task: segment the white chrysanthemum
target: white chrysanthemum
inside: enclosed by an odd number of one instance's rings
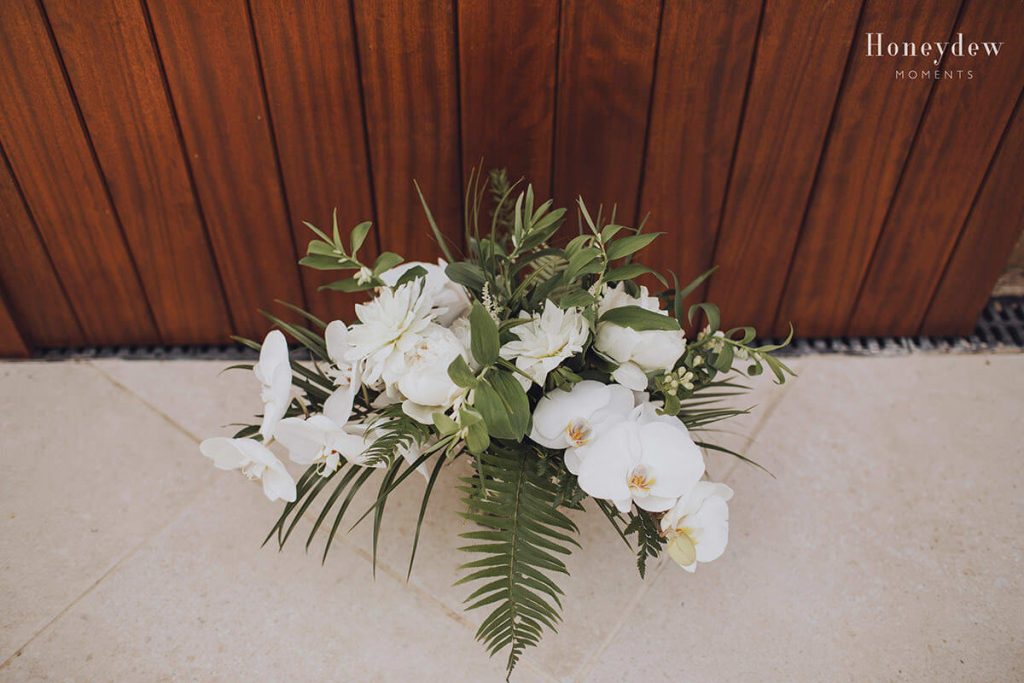
[[[569,392],[559,388],[550,392],[539,401],[534,411],[530,438],[541,445],[555,449],[565,449],[564,460],[570,472],[577,474],[588,445],[598,439],[601,433],[618,421],[627,418],[634,409],[634,399],[633,392],[617,384],[608,385],[594,380],[584,380],[575,384]]]
[[[587,323],[579,309],[573,308],[563,310],[547,299],[542,314],[525,323],[512,328],[511,333],[519,339],[504,344],[500,351],[502,357],[514,361],[517,367],[539,385],[543,386],[547,375],[566,359],[582,351],[588,335]],[[529,384],[521,375],[516,376],[527,389]],[[521,312],[520,318],[531,318],[526,312]]]
[[[586,446],[585,456],[579,465],[579,486],[592,497],[612,500],[621,512],[628,512],[632,503],[645,510],[656,512],[668,510],[699,481],[705,470],[705,463],[699,448],[693,442],[686,428],[678,419],[667,416],[657,416],[653,408],[639,406],[628,419],[616,422]]]
[[[251,438],[239,438],[215,437],[204,440],[200,445],[201,453],[212,460],[217,468],[224,470],[238,469],[249,479],[261,481],[264,493],[271,501],[279,499],[291,502],[296,500],[296,484],[284,466],[265,445]]]
[[[430,299],[432,311],[436,322],[446,327],[469,311],[472,303],[465,288],[451,280],[445,272],[447,263],[440,258],[437,264],[422,262],[407,262],[383,272],[379,277],[387,285],[393,287],[403,274],[415,267],[422,267],[426,272],[424,278],[424,294]]]
[[[282,332],[275,330],[267,334],[261,346],[259,358],[253,369],[256,377],[261,385],[261,399],[264,405],[263,415],[260,433],[265,442],[273,437],[276,426],[286,412],[291,398],[291,388],[292,374],[287,343]]]
[[[647,373],[671,370],[686,348],[684,331],[652,330],[639,331],[612,323],[604,322],[598,324],[594,344],[595,349],[620,365],[611,376],[618,382],[634,390],[643,391],[648,383]],[[633,297],[626,292],[624,283],[605,289],[599,302],[599,316],[613,309],[625,306],[636,306],[668,316],[666,311],[661,310],[657,298],[649,296],[647,287],[640,287],[640,297]]]
[[[668,541],[668,550],[670,557],[688,571],[695,572],[697,562],[710,562],[721,556],[728,542],[729,513],[727,502],[733,495],[732,489],[724,484],[700,481],[672,507],[661,520],[661,527]]]
[[[431,299],[425,295],[422,282],[411,282],[394,289],[383,288],[374,299],[364,304],[356,304],[355,311],[360,323],[349,328],[348,341],[351,347],[345,354],[345,359],[353,363],[364,362],[363,381],[370,386],[377,383],[389,365],[400,364],[404,354],[418,342],[422,333],[431,323]]]

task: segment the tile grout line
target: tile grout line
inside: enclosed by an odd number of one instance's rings
[[[414,593],[439,607],[446,616],[474,633],[476,628],[471,622],[458,614],[442,601],[423,588],[410,581],[404,579],[402,573],[390,566],[386,561],[380,560],[377,565],[390,577],[412,589]],[[176,429],[198,443],[201,439],[140,395],[117,380],[92,361],[83,362],[116,387],[138,401]],[[168,525],[165,525],[141,541],[139,545],[122,558],[91,586],[34,635],[12,655],[11,659],[26,646],[87,594],[118,566],[140,547],[161,532]],[[372,567],[372,556],[345,534],[340,540]],[[556,683],[556,678],[527,661],[521,663],[550,683]],[[196,497],[214,485],[212,481],[199,491]],[[179,512],[168,524],[178,519],[183,511]],[[10,659],[0,665],[0,671],[7,665]],[[310,520],[311,512],[303,516]]]
[[[0,664],[0,671],[4,670],[17,658],[23,653],[24,649],[47,631],[67,614],[74,607],[90,594],[103,582],[147,544],[182,517],[197,499],[203,495],[214,486],[214,481],[210,481],[198,489],[182,506],[174,515],[168,517],[166,521],[152,533],[141,539],[125,553],[117,559],[91,584],[79,595],[70,602],[18,647],[14,651],[11,655]]]
[[[404,573],[392,567],[386,560],[378,559],[377,566],[382,572],[410,590],[416,595],[439,608],[445,616],[471,632],[475,633],[477,627],[462,614],[457,612],[427,589],[404,577]],[[354,541],[347,533],[339,538],[342,543],[365,561],[372,568],[373,564],[371,553]],[[557,679],[536,665],[524,659],[520,661],[519,666],[524,666],[549,683],[557,683]],[[315,518],[312,512],[308,512],[302,516],[310,522]]]
[[[14,651],[10,656],[0,663],[0,672],[8,667],[29,645],[58,621],[126,561],[132,557],[144,546],[183,515],[199,497],[213,487],[215,481],[211,480],[200,486],[186,502],[160,526],[142,538],[133,546],[118,558],[91,584],[80,594],[68,603]],[[91,361],[82,361],[80,365],[89,367],[101,377],[168,423],[172,428],[198,443],[197,437],[157,408],[129,389],[98,367]]]
[[[196,443],[200,443],[202,439],[165,413],[136,392],[120,382],[92,361],[88,360],[83,362],[112,384],[126,394],[140,403],[161,418],[176,430],[180,432]]]
[[[641,603],[643,599],[664,572],[668,563],[665,560],[665,556],[661,556],[658,561],[658,565],[649,581],[644,580],[636,592],[622,611],[622,615],[617,622],[597,647],[593,649],[589,655],[577,670],[572,680],[578,683],[584,680],[603,653],[615,639],[624,626],[629,617]]]

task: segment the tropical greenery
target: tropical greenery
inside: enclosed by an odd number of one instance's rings
[[[620,224],[578,201],[573,216],[536,196],[533,187],[495,170],[486,178],[474,172],[469,178],[462,241],[450,243],[423,201],[426,218],[443,258],[438,263],[408,262],[390,251],[366,258],[371,223],[361,223],[343,236],[336,219],[328,232],[307,223],[313,235],[301,265],[343,274],[325,289],[366,295],[352,323],[326,321],[287,303],[291,322],[267,313],[274,330],[261,342],[240,340],[260,353],[258,362],[233,366],[256,374],[264,412],[231,437],[208,438],[200,448],[220,469],[236,469],[261,483],[268,498],[283,501],[283,510],[264,542],[284,546],[304,517],[313,521],[304,541],[307,549],[321,536],[325,561],[337,535],[360,524],[371,524],[374,572],[384,512],[390,497],[413,476],[425,480],[407,569],[411,573],[428,504],[444,470],[453,460],[467,458],[473,474],[460,479],[466,517],[476,528],[463,535],[466,558],[458,583],[470,586],[465,608],[488,611],[476,635],[492,655],[505,650],[509,675],[526,648],[560,623],[563,596],[558,576],[568,574],[566,559],[579,543],[578,530],[567,512],[595,508],[633,551],[641,578],[663,551],[688,571],[721,555],[727,542],[729,487],[706,481],[704,452],[714,450],[745,457],[707,439],[713,425],[748,411],[727,403],[747,390],[741,378],[770,371],[779,384],[792,372],[772,353],[785,345],[757,344],[754,328],[720,329],[719,309],[711,303],[683,304],[702,287],[711,270],[681,288],[675,275],[655,272],[638,257],[660,234]],[[296,481],[271,446],[275,445],[304,470]],[[688,340],[684,329],[700,330]]]

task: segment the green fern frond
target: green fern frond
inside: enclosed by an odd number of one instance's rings
[[[483,554],[483,558],[463,564],[461,568],[470,572],[455,584],[484,581],[466,600],[468,610],[492,605],[492,611],[479,628],[476,636],[492,655],[509,646],[507,669],[509,676],[526,646],[537,645],[545,627],[555,631],[560,615],[562,591],[550,577],[551,573],[569,574],[565,564],[558,556],[570,554],[569,545],[579,545],[571,535],[579,532],[575,524],[557,509],[558,489],[549,478],[535,472],[533,454],[526,449],[502,453],[488,452],[480,455],[478,476],[463,478],[468,511],[463,515],[481,528],[460,536],[474,542],[460,549],[467,552]]]
[[[658,557],[666,541],[661,536],[657,521],[650,515],[642,511],[630,512],[631,520],[623,531],[624,535],[636,534],[637,558],[637,566],[641,579],[645,578],[647,563],[648,559]]]

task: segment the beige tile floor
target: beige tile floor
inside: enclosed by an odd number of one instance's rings
[[[781,388],[760,384],[751,400],[759,409],[726,438],[774,471],[775,480],[750,467],[715,458],[711,471],[734,487],[731,543],[724,557],[690,575],[662,562],[641,582],[625,549],[600,517],[578,516],[584,548],[571,559],[563,627],[524,659],[513,681],[1015,681],[1024,675],[1024,355],[917,355],[894,358],[806,357],[795,362],[801,377]],[[405,582],[406,555],[419,501],[413,490],[389,507],[376,581],[371,580],[367,531],[359,528],[335,547],[324,567],[298,544],[280,553],[258,547],[277,510],[242,478],[217,472],[197,453],[197,441],[256,409],[253,381],[242,373],[217,374],[223,364],[193,361],[108,361],[0,364],[0,681],[294,680],[299,681],[501,681],[502,661],[488,659],[471,636],[479,617],[459,609],[466,591],[450,586],[457,575],[456,534],[464,528],[450,472],[433,500],[412,580]]]

